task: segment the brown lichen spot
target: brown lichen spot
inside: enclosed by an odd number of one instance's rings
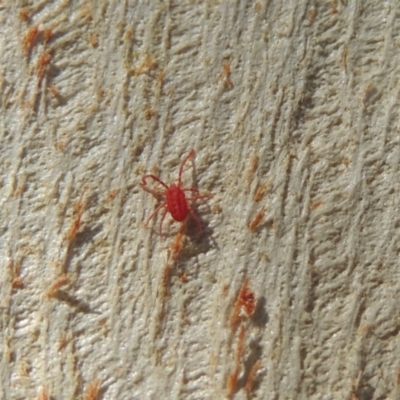
[[[59,91],[57,87],[53,85],[48,88],[48,89],[52,96],[54,97],[58,97],[59,95]]]
[[[223,295],[226,295],[228,292],[230,286],[229,284],[225,284],[222,289]]]
[[[247,176],[247,184],[250,185],[252,179],[254,174],[258,167],[259,162],[259,158],[257,155],[253,155],[250,165],[250,167]]]
[[[66,147],[66,146],[65,142],[59,141],[54,144],[54,147],[57,151],[64,152],[64,151]]]
[[[325,204],[325,200],[319,199],[320,200],[315,200],[315,201],[311,203],[310,208],[311,209],[313,210],[319,207],[324,204]]]
[[[23,260],[19,259],[16,262],[12,261],[11,265],[11,269],[12,279],[11,285],[13,289],[22,289],[24,285],[23,286],[23,281],[20,276],[20,273],[22,261]]]
[[[215,214],[221,214],[222,212],[222,207],[218,204],[214,204],[211,208],[212,213]]]
[[[346,157],[345,156],[342,160],[342,163],[347,167],[349,166],[350,162],[350,160]]]
[[[231,76],[231,63],[229,62],[225,62],[223,65],[223,74],[222,72],[223,80],[224,84],[227,89],[232,89],[234,85],[233,84],[230,78]]]
[[[187,283],[188,281],[188,275],[186,271],[182,272],[184,273],[181,273],[178,277],[182,283]]]
[[[70,337],[69,339],[66,333],[62,333],[58,346],[58,350],[59,352],[63,350],[67,345],[70,341]]]
[[[308,13],[308,20],[311,25],[314,21],[316,17],[317,13],[315,8],[311,9]]]
[[[100,380],[96,379],[88,386],[84,395],[83,400],[97,400],[99,399],[100,389]]]
[[[124,41],[132,41],[134,33],[134,31],[132,27],[128,29],[127,29],[124,36]]]
[[[108,195],[108,197],[110,200],[114,200],[118,193],[119,193],[119,189],[114,189],[110,191]]]
[[[258,13],[261,11],[261,5],[259,1],[256,1],[254,5],[254,10],[257,14]]]
[[[254,231],[257,229],[265,215],[264,210],[261,210],[250,223],[249,226],[250,231]]]
[[[139,66],[139,67],[134,70],[134,75],[137,76],[144,74],[148,74],[154,69],[157,67],[157,62],[152,58],[148,56],[144,59],[144,60]]]
[[[20,196],[24,193],[26,186],[26,176],[23,175],[18,178],[18,184],[13,194],[16,197]]]
[[[12,288],[15,289],[22,289],[24,287],[23,280],[19,277],[17,277],[13,279],[12,284]]]
[[[27,32],[24,37],[23,42],[23,48],[28,55],[31,51],[36,41],[39,32],[39,28],[38,25],[33,25]]]
[[[153,109],[147,104],[145,107],[144,113],[146,120],[149,120],[153,118],[157,117],[158,113],[157,111]]]
[[[171,276],[172,269],[170,265],[168,264],[166,265],[165,266],[163,272],[162,281],[161,286],[162,284],[162,290],[163,296],[164,298],[167,294],[168,293]]]
[[[268,187],[268,184],[265,182],[264,184],[260,185],[257,189],[255,194],[253,198],[254,201],[257,202],[261,201],[262,197],[263,198]]]
[[[83,214],[85,212],[87,203],[83,199],[82,195],[79,200],[78,199],[74,205],[73,210],[74,219],[70,227],[66,237],[66,238],[70,245],[74,240],[80,227]]]
[[[99,43],[98,37],[96,35],[92,34],[90,34],[88,39],[90,44],[91,44],[91,46],[95,48],[98,47]]]
[[[24,21],[28,22],[30,20],[30,16],[28,12],[28,10],[24,9],[22,9],[19,13],[19,18]]]

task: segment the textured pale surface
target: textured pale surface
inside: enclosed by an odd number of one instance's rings
[[[399,252],[399,141],[400,5],[398,1],[212,1],[206,2],[62,1],[18,2],[0,1],[0,136],[1,144],[0,187],[0,274],[1,328],[0,399],[32,399],[47,391],[53,400],[84,398],[85,391],[99,379],[102,399],[223,399],[227,392],[227,378],[233,372],[239,331],[233,332],[229,321],[237,293],[246,275],[259,301],[255,319],[246,322],[244,350],[235,399],[246,399],[244,385],[252,365],[261,360],[252,399],[400,399],[397,386],[400,361]],[[176,179],[180,161],[192,147],[197,151],[194,171],[189,163],[184,182],[214,196],[197,206],[206,234],[198,241],[192,223],[180,257],[173,263],[169,255],[179,226],[166,219],[164,239],[142,225],[157,204],[153,197],[137,186],[146,170],[159,174],[167,183]],[[24,37],[34,23],[41,29],[29,55],[23,47]],[[52,55],[41,79],[38,75],[38,62],[46,51]],[[69,280],[49,297],[49,289],[65,272]],[[250,232],[249,225],[261,210],[265,214],[258,228]],[[257,203],[253,196],[263,183],[267,191]],[[44,44],[44,29],[53,29],[51,42]],[[19,15],[24,6],[32,19],[26,23]]]

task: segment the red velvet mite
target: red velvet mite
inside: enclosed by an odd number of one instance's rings
[[[181,222],[185,221],[189,214],[189,212],[196,222],[201,235],[202,231],[202,227],[199,219],[191,206],[188,202],[192,202],[196,200],[211,197],[208,195],[201,195],[198,189],[194,188],[183,188],[181,179],[184,167],[187,161],[195,156],[195,151],[192,149],[182,162],[179,171],[178,181],[177,184],[174,183],[169,186],[156,176],[152,174],[143,175],[141,185],[145,190],[157,197],[164,197],[165,201],[160,205],[156,209],[150,216],[147,221],[146,226],[152,218],[154,218],[158,211],[165,208],[160,224],[160,234],[162,237],[162,225],[167,212],[169,212],[174,220]],[[149,177],[164,186],[165,190],[156,190],[148,188],[146,181]],[[194,195],[192,197],[188,197],[185,192],[190,192]]]

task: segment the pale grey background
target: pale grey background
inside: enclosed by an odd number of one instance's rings
[[[247,322],[243,357],[235,399],[247,399],[243,384],[254,361],[262,360],[251,399],[398,399],[400,355],[399,258],[399,154],[400,3],[396,0],[240,1],[5,1],[0,2],[0,146],[0,276],[1,328],[0,399],[33,399],[47,391],[53,400],[84,398],[87,388],[98,378],[103,399],[224,399],[229,375],[234,370],[238,333],[230,328],[231,309],[245,276],[260,303],[254,318]],[[200,240],[195,235],[195,226],[190,223],[180,259],[171,264],[171,245],[180,226],[167,220],[164,239],[143,225],[157,202],[138,186],[142,175],[151,170],[167,182],[176,180],[180,161],[193,148],[197,151],[194,171],[189,163],[183,181],[213,195],[211,199],[195,206],[206,230]],[[23,44],[27,31],[36,23],[40,30],[29,55]],[[64,272],[69,279],[52,298],[45,295]],[[69,246],[67,238],[80,211],[83,216],[76,236]],[[262,210],[265,214],[260,226],[252,232],[247,226]],[[52,58],[39,78],[38,63],[46,52]],[[255,190],[265,183],[266,192],[259,202],[254,201]],[[163,285],[166,267],[172,264],[167,292]],[[53,29],[50,43],[44,43],[44,29]],[[30,20],[24,21],[21,11],[26,10]]]

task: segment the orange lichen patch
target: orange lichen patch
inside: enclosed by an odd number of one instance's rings
[[[66,274],[62,274],[61,276],[54,281],[46,292],[45,295],[48,299],[49,298],[53,297],[61,286],[65,285],[68,281],[68,275]]]
[[[231,325],[232,329],[236,329],[241,319],[242,319],[241,312],[243,309],[247,317],[251,317],[255,311],[256,305],[255,295],[248,286],[250,280],[247,276],[244,281],[240,290],[236,301],[234,307],[233,313],[231,319]]]
[[[261,360],[259,360],[255,362],[250,371],[246,381],[245,388],[247,393],[247,397],[250,398],[252,390],[253,390],[255,379],[256,374],[259,369],[260,369],[261,365]]]
[[[36,399],[37,400],[50,400],[50,397],[46,388],[42,386],[39,390],[39,393]]]
[[[43,42],[46,44],[50,42],[53,36],[53,32],[51,28],[48,28],[44,30],[43,35]]]
[[[30,20],[30,16],[27,10],[26,9],[22,9],[19,13],[19,15],[20,19],[28,22]]]
[[[12,282],[11,284],[13,289],[22,289],[23,287],[23,282],[21,278],[20,277],[20,272],[22,260],[20,259],[16,262],[12,262]]]
[[[76,237],[78,231],[80,227],[83,213],[86,209],[86,201],[83,200],[81,195],[81,197],[75,204],[73,209],[74,219],[70,227],[66,237],[69,243],[72,243]]]
[[[254,7],[255,12],[259,13],[261,10],[261,6],[260,2],[256,1],[258,2],[255,2]]]
[[[231,76],[231,63],[229,62],[227,62],[223,64],[223,74],[222,72],[223,80],[224,84],[226,88],[231,89],[232,89],[234,85],[233,84],[230,78]]]
[[[242,360],[243,354],[244,342],[246,330],[242,325],[239,336],[237,348],[235,358],[235,367],[233,372],[229,376],[227,382],[227,396],[230,400],[235,392],[240,371],[240,365]]]
[[[183,223],[180,228],[179,232],[176,235],[173,242],[170,247],[169,250],[168,258],[177,261],[182,253],[185,235],[186,223]]]
[[[254,174],[258,167],[259,161],[259,157],[256,155],[255,154],[252,158],[247,176],[247,182],[249,186],[250,184]]]
[[[310,208],[311,209],[315,209],[319,207],[324,204],[325,204],[325,201],[321,199],[320,199],[318,200],[317,200],[311,203]]]
[[[157,67],[157,63],[154,59],[147,56],[143,62],[139,65],[139,67],[134,70],[134,75],[137,76],[144,74],[148,74],[149,72]]]
[[[253,231],[257,229],[265,215],[264,210],[260,210],[262,211],[258,212],[254,219],[250,222],[249,227],[250,230]]]
[[[317,14],[316,9],[311,9],[308,13],[308,20],[310,23],[311,24],[313,23],[315,19]]]
[[[268,187],[268,184],[265,182],[264,184],[260,185],[257,189],[255,194],[253,198],[254,201],[257,202],[261,201],[262,197],[263,198],[266,191]]]
[[[33,25],[28,31],[25,36],[23,40],[23,47],[26,53],[30,53],[37,38],[39,32],[39,28],[38,25]]]
[[[132,40],[134,35],[134,31],[133,28],[128,28],[130,29],[127,29],[124,36],[124,40],[126,41],[130,41]]]
[[[90,44],[91,44],[93,48],[98,47],[99,41],[97,36],[92,34],[90,34],[88,39]]]
[[[114,200],[118,193],[119,193],[119,189],[114,189],[110,191],[108,195],[109,200]]]
[[[88,386],[88,387],[84,395],[83,400],[97,400],[99,399],[100,389],[100,380],[96,379]]]
[[[50,53],[48,52],[44,52],[39,58],[37,68],[37,75],[40,80],[43,77],[48,65],[50,62],[52,57]]]
[[[63,333],[60,339],[58,347],[58,351],[60,351],[64,349],[69,342],[70,340],[65,333]]]
[[[18,278],[14,278],[12,282],[12,288],[15,289],[22,289],[24,287],[23,280],[21,278],[17,277]]]

